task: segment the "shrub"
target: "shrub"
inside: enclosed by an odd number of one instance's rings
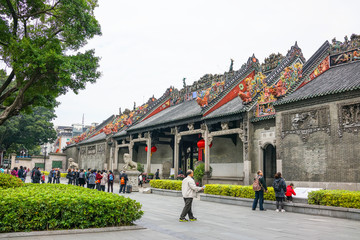
[[[9,174],[0,173],[0,187],[1,189],[14,188],[20,187],[24,185],[24,183],[18,178]]]
[[[170,190],[174,190],[181,191],[182,185],[182,181],[180,180],[151,180],[150,182],[150,186],[153,188],[166,189]]]
[[[137,170],[141,173],[145,172],[144,171],[144,165],[140,163],[138,163],[137,166]]]
[[[320,190],[316,191],[313,191],[308,194],[308,203],[311,204],[318,205],[333,206],[337,207],[354,208],[360,209],[360,191],[335,190]]]
[[[2,207],[0,209],[0,232],[11,232],[41,230],[69,229],[99,227],[118,226],[131,225],[135,220],[140,219],[143,214],[140,203],[125,197],[113,194],[70,185],[54,184],[27,184],[23,187],[14,189],[8,189],[0,190],[0,202]]]
[[[65,178],[66,178],[67,174],[68,173],[60,173],[60,177]],[[45,174],[43,175],[48,176],[49,174],[49,172],[47,171],[41,171],[41,174]]]
[[[195,181],[199,182],[201,183],[205,173],[205,164],[203,163],[201,163],[195,168],[194,173],[194,177]],[[212,173],[212,169],[210,165],[210,177]]]
[[[243,198],[255,198],[255,193],[252,188],[252,186],[231,185],[221,184],[208,184],[205,189],[204,192],[206,194],[229,196]],[[264,199],[266,200],[270,200],[275,201],[275,195],[274,191],[272,187],[268,187],[268,192],[264,194]]]

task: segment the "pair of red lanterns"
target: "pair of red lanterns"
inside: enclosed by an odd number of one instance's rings
[[[153,153],[157,151],[157,147],[156,146],[152,146],[151,149],[151,153]],[[145,149],[146,153],[148,151],[148,147],[146,145]]]

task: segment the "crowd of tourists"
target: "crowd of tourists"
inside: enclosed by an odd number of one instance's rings
[[[98,170],[89,168],[88,170],[80,169],[81,170],[75,169],[68,169],[66,178],[68,179],[68,184],[72,184],[78,186],[85,187],[92,189],[96,189],[99,191],[106,191],[107,186],[107,192],[113,192],[115,177],[114,173],[110,169],[109,171],[105,170]],[[127,184],[129,180],[125,170],[120,173],[120,188],[119,193],[131,192],[126,188],[131,186]],[[140,177],[139,180],[140,182]]]
[[[272,185],[274,189],[276,201],[276,212],[285,212],[284,208],[285,196],[288,202],[292,202],[292,195],[296,195],[294,190],[294,186],[292,183],[287,186],[284,178],[282,178],[282,174],[279,172],[275,174],[273,183]],[[260,211],[266,211],[263,206],[264,198],[264,192],[268,192],[267,185],[266,187],[266,182],[263,176],[263,171],[259,170],[254,180],[253,187],[254,192],[255,190],[255,198],[252,206],[252,210],[256,210],[257,204],[259,204]]]

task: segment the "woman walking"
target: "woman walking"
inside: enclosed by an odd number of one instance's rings
[[[82,187],[84,187],[85,183],[85,174],[84,169],[81,169],[79,175],[79,185]]]
[[[279,172],[275,174],[275,179],[273,183],[273,187],[275,192],[276,202],[276,212],[285,212],[284,207],[285,196],[286,190],[286,185],[285,181],[282,177],[280,172]]]

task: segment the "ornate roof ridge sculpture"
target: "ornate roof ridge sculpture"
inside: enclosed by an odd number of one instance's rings
[[[344,42],[337,41],[335,37],[332,41],[332,44],[330,48],[330,67],[333,67],[342,64],[344,64],[360,60],[360,35],[352,34],[350,38],[350,42],[347,36],[344,37]]]
[[[241,67],[231,79],[226,84],[225,82],[224,90],[217,95],[208,105],[203,107],[203,112],[205,115],[210,113],[209,111],[229,93],[235,86],[236,85],[242,81],[253,71],[259,71],[260,69],[260,65],[258,60],[255,56],[254,53],[252,56],[248,58],[247,62],[242,65]],[[240,83],[239,87],[242,91],[241,86],[244,87]]]
[[[261,64],[261,70],[265,75],[269,73],[278,66],[285,57],[280,53],[274,54],[276,53],[273,53],[268,56],[268,57],[264,59],[264,63]]]

